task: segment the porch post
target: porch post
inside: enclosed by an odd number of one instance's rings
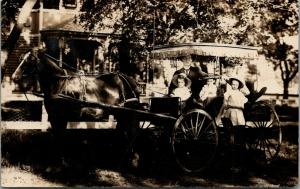
[[[92,72],[95,72],[95,67],[96,63],[94,62],[96,62],[97,54],[97,49],[94,49],[93,57],[92,64]]]
[[[58,43],[60,52],[59,55],[59,67],[62,67],[63,59],[62,61],[63,57],[63,53],[64,43],[64,38],[63,37],[59,37],[59,42],[58,40],[59,45]]]
[[[44,12],[43,7],[44,7],[43,4],[43,0],[40,1],[39,17],[39,28],[38,26],[40,32],[43,28],[43,18],[44,14],[43,10]],[[38,41],[40,47],[41,43],[41,33],[39,33],[39,43]]]

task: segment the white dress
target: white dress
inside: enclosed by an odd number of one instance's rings
[[[247,99],[241,91],[237,90],[229,90],[224,94],[224,98],[225,108],[224,117],[229,118],[234,126],[237,125],[245,125],[245,119],[243,113],[244,105],[247,101]]]
[[[179,87],[181,88],[176,88],[172,91],[171,96],[176,97],[180,97],[181,99],[181,101],[186,101],[191,95],[190,89],[187,87]]]
[[[208,98],[212,98],[217,96],[217,89],[216,85],[212,84],[214,85],[206,85],[208,84],[204,85],[199,95],[200,99],[203,101],[207,99]]]

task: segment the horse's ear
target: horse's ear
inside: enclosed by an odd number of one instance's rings
[[[45,49],[37,48],[33,48],[31,51],[32,55],[37,58],[40,59],[42,58],[45,52]]]

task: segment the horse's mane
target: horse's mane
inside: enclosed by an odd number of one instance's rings
[[[139,98],[139,91],[138,86],[135,80],[132,78],[120,72],[115,72],[113,73],[105,73],[99,74],[96,78],[105,82],[109,84],[114,87],[119,86],[121,91],[123,94],[125,99],[123,100],[134,98]]]
[[[128,93],[124,95],[127,96],[128,96],[132,95],[134,99],[135,98],[139,98],[140,93],[137,82],[132,78],[122,73],[118,72],[117,74],[118,74],[123,82],[125,88],[125,92]]]
[[[71,96],[75,98],[79,98],[85,95],[86,92],[95,93],[95,94],[99,93],[99,88],[103,83],[107,86],[114,88],[118,88],[120,92],[122,97],[125,101],[132,98],[139,98],[139,92],[137,83],[134,79],[124,74],[119,72],[111,73],[99,73],[99,75],[89,76],[80,75],[67,67],[64,69],[57,65],[57,60],[49,55],[47,55],[45,50],[39,50],[36,52],[32,51],[33,55],[37,56],[39,63],[41,79],[47,88],[47,92],[51,94],[59,94],[64,93]],[[81,87],[84,86],[84,88]]]
[[[56,73],[57,75],[61,74],[62,75],[64,74],[64,70],[57,65],[54,60],[50,59],[49,55],[48,57],[45,51],[43,50],[44,51],[39,51],[38,53],[38,57],[45,67],[44,69],[47,69],[48,74],[49,72]]]

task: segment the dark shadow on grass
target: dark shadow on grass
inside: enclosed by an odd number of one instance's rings
[[[148,133],[138,136],[135,148],[139,155],[139,167],[132,169],[132,167],[121,166],[124,158],[124,146],[119,134],[114,130],[90,130],[79,129],[75,130],[68,130],[62,135],[59,143],[54,133],[48,132],[42,132],[39,130],[7,130],[2,133],[2,166],[17,166],[41,176],[45,179],[52,182],[60,183],[66,186],[114,186],[116,183],[99,179],[98,170],[107,170],[118,171],[126,179],[136,186],[149,186],[142,181],[149,179],[155,180],[158,185],[165,186],[173,185],[180,186],[220,186],[227,185],[252,186],[258,184],[253,181],[253,177],[259,177],[272,184],[283,186],[294,186],[295,182],[290,181],[292,177],[298,177],[298,162],[296,157],[292,160],[285,157],[281,157],[269,165],[263,166],[252,161],[254,154],[250,154],[240,150],[233,150],[225,145],[220,145],[219,150],[213,162],[207,169],[200,173],[187,174],[178,169],[170,152],[168,146],[162,145],[164,141]],[[285,137],[284,150],[288,149],[290,144],[295,145],[295,137]],[[238,170],[231,169],[238,168]]]
[[[86,185],[91,186],[95,185],[99,186],[112,186],[114,183],[109,183],[99,182],[96,177],[95,174],[96,169],[118,170],[116,166],[120,164],[119,160],[121,156],[118,151],[119,141],[115,138],[113,138],[118,136],[109,130],[68,130],[61,136],[62,138],[59,143],[56,136],[50,132],[42,132],[39,130],[8,130],[2,133],[2,165],[3,167],[12,165],[25,167],[34,173],[41,176],[45,179],[69,186],[78,185]]]

